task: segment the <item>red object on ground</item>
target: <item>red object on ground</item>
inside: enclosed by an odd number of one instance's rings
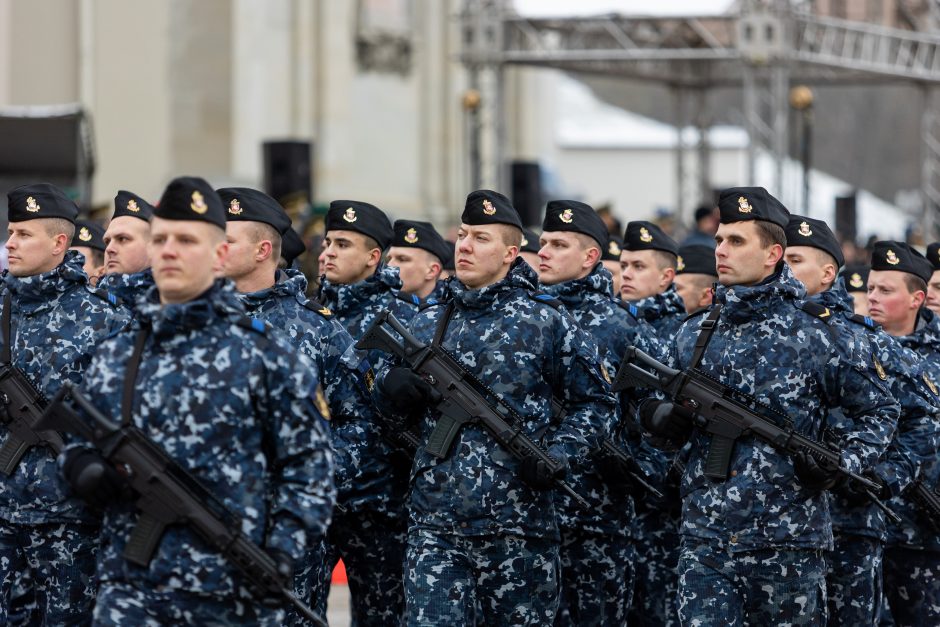
[[[344,564],[340,559],[336,565],[333,571],[331,580],[332,584],[347,585],[348,581]]]

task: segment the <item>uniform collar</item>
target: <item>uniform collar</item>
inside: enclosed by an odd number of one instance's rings
[[[502,295],[519,288],[531,291],[537,289],[538,284],[537,275],[525,261],[518,257],[513,262],[506,276],[499,281],[479,289],[470,289],[457,279],[451,283],[451,292],[455,304],[464,308],[477,309],[491,308],[497,299]]]
[[[665,291],[653,295],[640,300],[633,303],[648,322],[653,322],[671,315],[681,314],[686,315],[684,303],[675,288],[675,284],[671,284]]]
[[[827,290],[808,298],[809,301],[817,303],[837,312],[854,313],[854,310],[852,298],[846,290],[840,278]]]
[[[716,290],[716,301],[724,306],[723,310],[734,322],[743,322],[768,317],[774,314],[782,304],[782,300],[804,299],[806,294],[804,285],[796,279],[788,265],[782,264],[781,268],[758,284],[748,286],[738,285],[727,287],[719,284]]]
[[[61,263],[52,270],[48,272],[26,277],[15,277],[9,271],[5,271],[2,278],[3,284],[11,293],[17,305],[18,309],[29,312],[33,312],[54,307],[64,293],[77,285],[87,285],[87,277],[83,271],[84,257],[78,251],[69,250]]]
[[[581,303],[591,294],[600,294],[609,300],[613,290],[613,281],[612,276],[602,263],[598,263],[587,276],[549,286],[544,286],[544,291],[555,297],[567,306],[575,306]]]
[[[244,314],[245,310],[238,297],[233,283],[227,279],[217,279],[208,290],[193,300],[183,303],[163,305],[159,302],[159,293],[155,285],[147,291],[138,312],[141,322],[151,326],[154,337],[167,337],[207,327],[217,320],[240,314]]]
[[[346,312],[357,311],[380,296],[400,289],[402,285],[398,269],[382,264],[373,275],[357,283],[345,285],[333,285],[324,276],[321,280],[320,298],[323,303],[331,308],[335,313],[342,314]]]
[[[240,293],[239,297],[249,310],[254,310],[271,299],[294,297],[299,300],[305,297],[308,281],[301,271],[294,269],[276,270],[275,282],[271,287],[249,293]]]

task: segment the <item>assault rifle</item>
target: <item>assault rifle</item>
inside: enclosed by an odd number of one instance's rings
[[[0,369],[0,402],[3,406],[0,411],[6,413],[5,425],[8,431],[7,439],[0,448],[0,473],[7,476],[11,475],[25,453],[30,447],[38,445],[48,445],[56,455],[63,449],[63,441],[59,434],[54,431],[39,430],[36,426],[48,404],[47,399],[20,369],[10,364],[4,364]]]
[[[440,415],[424,449],[441,460],[447,456],[455,438],[464,424],[477,422],[503,447],[517,459],[534,458],[543,463],[555,480],[555,484],[586,509],[590,505],[562,479],[566,468],[525,433],[522,418],[449,354],[439,347],[421,343],[390,311],[384,311],[373,322],[355,346],[361,350],[379,350],[399,357],[405,365],[425,379],[436,392],[432,404]]]
[[[116,424],[103,414],[67,382],[43,414],[39,426],[79,436],[92,444],[115,466],[124,468],[129,486],[134,492],[140,514],[123,552],[123,558],[144,568],[149,564],[167,526],[175,524],[186,525],[222,554],[228,562],[237,568],[248,583],[253,593],[260,597],[279,597],[294,608],[301,616],[319,626],[326,626],[325,622],[291,591],[291,580],[282,576],[273,558],[242,533],[242,521],[184,468],[135,426]],[[90,424],[65,403],[68,397],[90,418]]]
[[[911,500],[920,507],[922,511],[929,519],[934,529],[940,529],[940,494],[933,490],[921,479],[916,479],[910,489]]]
[[[656,389],[693,413],[693,424],[711,436],[703,474],[711,479],[722,481],[727,479],[732,452],[737,439],[749,434],[782,452],[792,455],[799,452],[804,452],[836,471],[857,487],[893,521],[899,522],[901,518],[877,498],[876,491],[881,488],[877,483],[842,466],[840,453],[797,432],[788,418],[749,395],[734,390],[694,368],[681,371],[669,368],[635,347],[629,347],[612,386],[614,391],[637,387]]]

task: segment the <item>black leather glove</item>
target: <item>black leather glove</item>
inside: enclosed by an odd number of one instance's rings
[[[410,415],[414,415],[420,412],[436,395],[434,389],[422,377],[406,367],[392,367],[386,374],[382,382],[382,391],[389,398],[392,405],[397,411]]]
[[[795,474],[802,485],[808,489],[815,490],[828,490],[834,487],[839,481],[840,475],[836,469],[830,465],[818,461],[808,453],[804,451],[800,451],[793,456]]]
[[[566,466],[564,466],[562,471],[553,475],[546,464],[541,460],[533,456],[529,456],[522,459],[519,465],[518,472],[520,478],[528,485],[534,489],[539,490],[547,490],[555,487],[555,481],[563,479],[567,473]]]
[[[74,449],[68,453],[63,466],[63,473],[73,492],[79,497],[95,508],[102,509],[109,504],[122,499],[127,493],[128,485],[124,476],[119,473],[115,467],[96,450],[86,448]]]
[[[838,487],[839,495],[843,497],[851,506],[859,507],[868,505],[872,502],[867,489],[853,481],[848,480]],[[866,470],[863,474],[864,477],[873,481],[878,484],[878,489],[870,491],[881,501],[888,501],[892,496],[886,481],[871,470]]]
[[[682,406],[670,401],[645,400],[640,405],[638,410],[641,423],[645,429],[654,435],[678,442],[683,442],[688,438],[693,424],[693,412]]]

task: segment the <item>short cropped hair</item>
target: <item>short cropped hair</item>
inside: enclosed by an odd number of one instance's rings
[[[787,241],[784,229],[778,224],[763,220],[754,220],[756,226],[759,239],[762,248],[769,248],[777,243],[785,250]]]
[[[70,243],[75,233],[75,225],[71,222],[63,218],[43,218],[43,225],[48,236],[54,237],[60,234],[65,234]]]

